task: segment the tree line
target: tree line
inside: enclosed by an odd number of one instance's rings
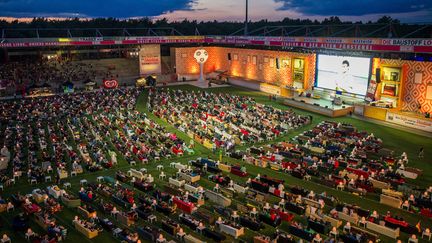
[[[243,35],[244,22],[214,21],[205,21],[187,20],[170,22],[166,18],[154,20],[150,18],[128,19],[106,18],[82,19],[77,18],[63,19],[34,18],[30,21],[24,22],[16,20],[11,22],[0,20],[0,27],[3,38],[57,37],[110,36],[129,35],[133,36],[156,35],[232,35]],[[373,37],[388,38],[393,37],[422,38],[432,38],[432,26],[428,24],[405,24],[388,16],[384,16],[376,21],[360,22],[342,21],[337,15],[322,20],[298,19],[285,18],[279,21],[262,20],[249,22],[248,27],[251,35],[286,36],[324,36],[347,37]],[[276,28],[276,26],[287,26],[284,28]],[[173,32],[170,28],[177,30]]]

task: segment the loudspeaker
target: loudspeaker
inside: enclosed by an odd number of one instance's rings
[[[381,82],[381,69],[380,68],[376,68],[376,73],[375,71],[376,75],[376,82],[379,83]]]
[[[228,60],[231,61],[231,53],[228,53]]]
[[[280,68],[279,63],[279,59],[277,58],[275,59],[276,63],[276,69],[279,69]]]

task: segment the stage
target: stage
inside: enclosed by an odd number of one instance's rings
[[[217,88],[224,87],[228,87],[231,85],[223,84],[219,84],[211,83],[211,86],[209,86],[209,80],[200,81],[196,80],[198,81],[194,81],[188,82],[189,84],[199,88],[205,89],[210,88]]]
[[[330,117],[340,117],[345,116],[349,114],[354,111],[354,106],[348,105],[342,104],[344,105],[334,105],[331,101],[322,99],[317,99],[305,97],[295,97],[297,98],[284,99],[283,104],[297,108],[309,111]]]

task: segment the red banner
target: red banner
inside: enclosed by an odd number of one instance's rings
[[[146,36],[142,37],[117,37],[71,38],[61,38],[57,39],[53,38],[39,39],[43,41],[37,41],[31,42],[25,38],[19,39],[9,43],[7,38],[4,43],[0,43],[0,48],[15,48],[57,46],[86,46],[109,45],[128,45],[151,44],[186,43],[204,43],[227,44],[255,45],[262,46],[292,47],[311,48],[335,49],[346,50],[373,51],[405,52],[428,53],[432,53],[432,39],[392,39],[370,38],[350,38],[328,37],[280,37],[258,36],[250,36],[246,37],[242,36],[160,36],[150,37]]]

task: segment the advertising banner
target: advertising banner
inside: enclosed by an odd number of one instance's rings
[[[141,48],[139,52],[139,56],[140,74],[141,76],[155,74],[161,74],[161,56],[160,45],[146,45],[142,47]]]
[[[311,48],[320,48],[331,49],[350,50],[373,51],[409,52],[419,52],[428,53],[432,52],[432,39],[391,39],[369,38],[353,38],[331,37],[257,37],[231,36],[227,37],[223,36],[209,36],[211,37],[206,37],[205,42],[210,43],[233,44],[263,45],[270,46],[294,47]]]
[[[103,80],[103,85],[105,89],[114,89],[118,87],[118,81],[114,79],[110,80]]]
[[[432,132],[432,119],[424,119],[413,117],[391,112],[387,112],[386,121],[396,124],[421,130],[429,132]]]
[[[89,37],[67,38],[42,38],[34,41],[24,38],[11,40],[5,39],[4,43],[0,43],[0,48],[42,47],[47,46],[85,46],[108,45],[125,45],[148,44],[185,43],[207,43],[230,44],[253,45],[288,47],[317,48],[348,50],[373,51],[408,52],[425,53],[432,53],[432,39],[409,39],[359,38],[327,37],[300,37],[242,36],[129,36],[125,37]]]
[[[377,87],[376,76],[374,73],[372,76],[371,74],[371,80],[370,80],[366,95],[365,99],[367,102],[371,102],[374,101],[375,96]]]

